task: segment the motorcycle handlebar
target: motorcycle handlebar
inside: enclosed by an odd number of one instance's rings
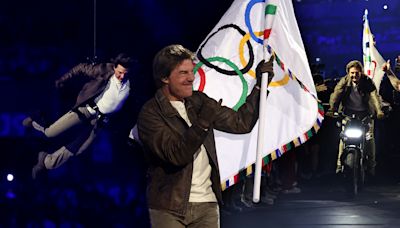
[[[362,118],[363,119],[358,118],[355,114],[351,115],[348,115],[343,112],[334,112],[333,114],[333,118],[337,118],[341,117],[343,118],[360,119],[362,121],[364,121],[368,119],[375,119],[376,117],[375,115],[369,114]]]

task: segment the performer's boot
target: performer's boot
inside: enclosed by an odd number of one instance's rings
[[[39,175],[39,174],[46,170],[46,165],[45,167],[44,161],[46,157],[48,154],[45,152],[39,152],[38,157],[38,162],[36,164],[32,169],[32,178],[36,180]]]
[[[253,178],[249,177],[246,177],[243,184],[241,195],[241,201],[245,206],[249,208],[254,206],[254,205],[252,201],[253,184]]]
[[[244,209],[243,208],[237,205],[236,202],[236,197],[239,189],[240,192],[241,187],[239,183],[238,183],[234,185],[225,190],[222,194],[224,203],[223,207],[220,209],[230,212],[240,212]]]
[[[267,175],[266,177],[265,175],[261,177],[261,202],[262,202],[269,205],[273,205],[274,203],[274,201],[277,197],[278,196],[268,193],[267,188],[268,187],[267,180]]]

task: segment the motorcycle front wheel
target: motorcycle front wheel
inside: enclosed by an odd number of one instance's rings
[[[355,197],[358,193],[362,184],[364,178],[362,174],[362,172],[360,172],[360,165],[359,160],[360,152],[358,149],[354,148],[348,148],[343,153],[344,157],[342,158],[342,162],[344,162],[345,168],[345,173],[347,186],[349,193],[351,193]]]

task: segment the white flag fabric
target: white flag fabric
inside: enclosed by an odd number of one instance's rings
[[[223,104],[236,110],[242,105],[255,84],[255,68],[263,59],[268,60],[271,54],[275,54],[274,69],[275,76],[268,88],[269,93],[267,101],[265,137],[262,139],[265,144],[262,154],[264,164],[280,156],[291,148],[305,142],[310,137],[317,132],[323,119],[323,109],[318,103],[314,84],[295,16],[291,0],[235,0],[231,6],[200,46],[196,53],[199,60],[195,68],[196,77],[193,89],[204,92],[216,100],[223,99]],[[238,181],[240,177],[251,173],[256,159],[256,153],[258,126],[256,125],[251,133],[242,135],[236,135],[215,131],[216,146],[221,177],[222,188],[225,189]],[[263,43],[266,38],[268,43],[265,49]]]
[[[381,82],[383,77],[385,73],[382,69],[382,65],[386,62],[385,61],[376,48],[375,43],[374,37],[370,29],[368,17],[368,10],[365,11],[363,18],[364,21],[363,26],[363,40],[362,45],[363,51],[363,55],[364,73],[372,79],[379,93],[379,91]]]

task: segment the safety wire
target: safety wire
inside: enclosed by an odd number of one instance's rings
[[[96,7],[97,0],[94,0],[93,6],[94,11],[93,16],[93,27],[94,25],[93,32],[93,57],[95,61],[97,57],[96,54],[96,26],[97,26],[96,24],[97,14],[96,16],[97,12],[97,5]]]
[[[96,45],[97,39],[97,4],[97,0],[93,0],[93,54],[91,57],[87,57],[87,61],[94,65],[97,61],[96,49],[97,49]]]

